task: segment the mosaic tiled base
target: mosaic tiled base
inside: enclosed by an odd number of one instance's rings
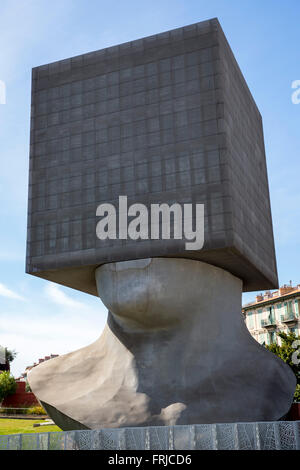
[[[242,423],[188,425],[182,426],[109,429],[89,430],[45,433],[6,435],[0,435],[0,450],[300,450],[300,421],[282,421],[278,422]]]

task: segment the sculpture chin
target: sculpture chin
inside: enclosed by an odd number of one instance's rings
[[[182,274],[172,261],[154,262],[152,258],[113,263],[103,265],[96,269],[95,273],[98,292],[100,298],[119,324],[126,328],[144,328],[148,329],[169,328],[187,319],[186,310],[188,297],[190,302],[199,301],[199,294],[195,295],[195,283],[192,278],[189,284],[185,284],[185,292],[182,296]]]

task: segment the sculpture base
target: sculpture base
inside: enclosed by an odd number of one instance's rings
[[[55,433],[25,434],[5,436],[0,436],[0,450],[106,450],[110,451],[129,450],[153,450],[157,451],[164,450],[276,450],[300,450],[300,421],[281,421],[277,422],[209,424],[155,427],[147,427],[74,431]]]

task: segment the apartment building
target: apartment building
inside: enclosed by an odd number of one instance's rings
[[[282,331],[287,333],[293,331],[296,335],[300,335],[300,318],[299,314],[300,304],[300,283],[295,287],[291,284],[282,286],[278,290],[273,292],[267,291],[263,294],[257,295],[255,301],[244,305],[242,311],[244,315],[246,324],[252,336],[260,343],[269,344],[275,342],[281,345],[281,340],[277,337],[276,332]]]

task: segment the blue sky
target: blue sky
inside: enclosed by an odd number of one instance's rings
[[[300,11],[300,0],[208,0],[153,0],[149,1],[123,0],[0,0],[0,79],[6,83],[6,105],[0,105],[0,343],[19,352],[12,369],[16,376],[28,365],[51,352],[60,354],[85,346],[99,337],[106,319],[106,310],[99,299],[27,275],[24,271],[27,199],[31,68],[40,65],[211,18],[218,17],[263,117],[268,170],[279,277],[281,284],[288,282],[300,283],[299,264],[300,194],[299,187],[300,105],[291,104],[292,82],[300,79],[299,25]],[[251,300],[255,293],[244,295],[244,302]]]

